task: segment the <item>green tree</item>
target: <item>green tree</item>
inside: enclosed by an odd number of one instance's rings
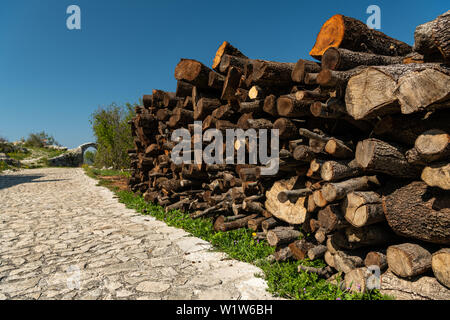
[[[84,153],[84,163],[91,165],[94,164],[95,160],[96,152],[94,152],[89,150]]]
[[[94,165],[98,167],[112,167],[117,170],[130,167],[130,160],[128,156],[127,150],[133,147],[133,140],[128,122],[135,114],[134,109],[134,105],[128,103],[122,106],[114,103],[105,107],[100,107],[93,113],[90,121],[97,143],[97,152],[95,158]]]
[[[59,144],[52,135],[47,134],[45,131],[41,131],[43,132],[35,133],[30,133],[28,137],[25,142],[26,147],[27,146],[41,148],[46,146],[47,145],[59,145]]]

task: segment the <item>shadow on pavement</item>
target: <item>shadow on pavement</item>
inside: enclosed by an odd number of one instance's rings
[[[43,180],[36,180],[45,176],[43,175],[25,175],[27,174],[19,175],[1,175],[0,173],[0,190],[3,189],[12,187],[16,185],[33,182],[32,183],[52,182],[68,180],[66,179],[57,179],[51,180],[53,179]]]

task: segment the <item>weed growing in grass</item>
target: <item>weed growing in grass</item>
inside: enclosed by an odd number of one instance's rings
[[[241,229],[224,232],[214,232],[212,220],[207,218],[192,219],[188,214],[175,210],[167,212],[160,206],[145,201],[143,197],[128,191],[118,191],[113,189],[121,202],[125,204],[127,208],[133,209],[145,215],[150,215],[170,226],[181,228],[195,236],[211,243],[216,250],[227,253],[231,258],[253,264],[261,268],[264,274],[260,276],[267,280],[269,292],[277,296],[284,298],[300,300],[384,300],[392,298],[381,294],[376,290],[366,293],[352,293],[346,290],[342,290],[337,286],[315,275],[297,271],[299,263],[307,266],[324,267],[326,263],[322,260],[309,261],[308,259],[302,261],[272,262],[265,258],[274,253],[274,248],[270,247],[266,241],[257,241],[253,239],[252,231],[248,229]],[[84,167],[89,176],[101,179],[101,176],[110,175],[110,172]],[[110,185],[109,181],[104,180],[100,184],[106,186]]]
[[[6,163],[7,162],[0,161],[0,172],[7,170],[10,168]]]
[[[28,157],[29,157],[30,153],[31,152],[10,152],[12,153],[7,153],[8,156],[13,159],[18,160],[23,160]]]

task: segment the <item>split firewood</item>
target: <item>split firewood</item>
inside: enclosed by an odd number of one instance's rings
[[[387,221],[394,232],[401,236],[408,237],[428,242],[440,244],[450,244],[450,199],[447,192],[443,190],[430,188],[423,182],[416,181],[405,185],[390,184],[390,188],[385,191],[386,195],[382,199],[383,208]]]
[[[433,272],[437,280],[442,284],[448,288],[450,288],[450,248],[444,248],[432,254],[432,261],[431,263]]]
[[[330,47],[334,47],[343,48],[355,51],[363,51],[390,56],[403,56],[411,52],[412,48],[407,44],[389,37],[381,32],[373,29],[369,29],[366,24],[356,19],[347,17],[342,15],[334,15],[323,25],[317,37],[316,43],[310,53],[311,56],[320,60],[324,53]]]
[[[409,243],[405,243],[388,247],[387,252],[387,261],[390,271],[400,277],[411,277],[423,274],[431,269],[431,265],[432,257],[429,251],[416,244]]]

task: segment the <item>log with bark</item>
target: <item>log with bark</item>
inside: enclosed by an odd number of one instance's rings
[[[321,60],[322,64],[322,68],[326,69],[343,71],[352,69],[359,66],[377,66],[386,65],[399,64],[403,63],[403,57],[397,56],[386,56],[375,54],[363,52],[357,52],[342,48],[330,47],[324,53]]]
[[[361,227],[373,224],[384,221],[385,217],[382,204],[382,200],[378,193],[370,191],[362,192],[364,191],[353,191],[355,192],[348,193],[345,200],[342,205],[346,220],[355,227]]]
[[[450,291],[444,286],[439,283],[435,278],[427,276],[419,276],[408,280],[397,277],[394,273],[388,271],[381,275],[381,288],[380,293],[393,296],[398,300],[450,300]]]
[[[434,253],[433,252],[431,264],[433,272],[436,278],[439,282],[445,286],[450,289],[450,248],[444,248]]]
[[[396,275],[403,278],[411,277],[423,274],[431,269],[432,256],[428,250],[416,244],[410,243],[405,243],[401,244],[388,247],[386,256],[389,269]]]
[[[343,48],[355,51],[364,52],[373,52],[371,53],[391,56],[403,56],[411,52],[412,48],[407,44],[390,37],[377,30],[371,29],[364,23],[356,19],[337,14],[327,20],[321,29],[317,37],[316,42],[310,53],[311,56],[320,60],[327,49],[331,47]]]
[[[441,108],[446,108],[450,105],[446,102],[450,97],[450,82],[449,69],[439,64],[427,63],[423,64],[410,64],[404,65],[374,66],[363,69],[355,74],[348,80],[345,97],[347,111],[355,120],[372,119],[381,116],[397,113],[409,114],[421,111],[428,111]]]
[[[443,61],[448,64],[450,60],[450,10],[449,10],[434,20],[421,25],[416,28],[414,36],[415,39],[414,50],[423,54],[428,61]]]
[[[212,66],[212,70],[219,71],[219,67],[221,63],[224,56],[227,55],[243,58],[247,59],[247,58],[243,53],[226,41],[224,41],[220,47],[218,49],[215,55]]]
[[[385,190],[382,200],[383,208],[387,221],[394,232],[401,236],[412,238],[428,242],[440,244],[450,244],[450,199],[447,192],[443,190],[430,188],[423,182],[415,181],[405,185],[400,184],[390,184],[390,188]]]
[[[301,232],[293,229],[291,228],[281,227],[277,227],[267,232],[267,241],[270,246],[276,247],[285,244],[291,243],[299,238],[301,234]]]

